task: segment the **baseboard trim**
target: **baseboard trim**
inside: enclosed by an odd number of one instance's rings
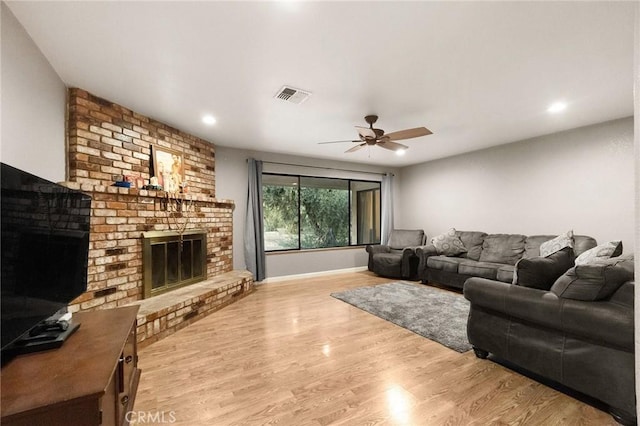
[[[267,278],[260,282],[256,282],[253,284],[258,285],[264,284],[299,279],[308,278],[338,274],[352,272],[359,272],[368,270],[367,266],[362,266],[360,267],[356,267],[340,269],[308,273],[300,274],[288,275],[284,276],[272,277]]]

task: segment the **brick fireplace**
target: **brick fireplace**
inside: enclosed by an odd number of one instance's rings
[[[233,201],[215,199],[215,148],[211,143],[130,110],[80,89],[72,88],[68,94],[68,109],[67,138],[69,187],[80,190],[92,196],[92,208],[87,291],[70,304],[69,311],[110,308],[139,302],[144,297],[143,262],[143,232],[190,232],[198,228],[206,233],[206,279],[219,281],[225,297],[220,297],[220,305],[227,303],[227,298],[242,296],[253,289],[250,274],[232,274]],[[178,224],[167,207],[171,197],[163,191],[146,190],[139,187],[125,188],[112,185],[125,174],[134,183],[148,183],[152,175],[151,160],[153,147],[159,147],[182,153],[184,158],[184,174],[190,191],[179,196],[191,204],[189,216],[181,217],[182,225]],[[139,318],[138,338],[143,340],[168,329],[166,317],[161,331],[160,321],[150,328],[144,324],[148,321],[154,321],[169,313],[168,307],[164,312],[152,313],[146,318]],[[203,305],[215,310],[216,304],[202,302],[195,297],[193,308],[186,305],[177,307],[187,320],[204,314]],[[172,317],[174,326],[180,325],[180,315]],[[232,277],[229,284],[224,279],[225,275]]]

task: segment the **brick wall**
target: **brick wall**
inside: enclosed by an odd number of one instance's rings
[[[152,146],[159,146],[183,152],[186,178],[189,183],[189,193],[184,196],[193,203],[191,212],[178,219],[179,223],[187,221],[187,229],[205,229],[207,233],[207,272],[209,278],[232,270],[233,200],[215,200],[215,170],[214,145],[79,89],[70,89],[68,123],[69,187],[81,190],[93,196],[88,271],[88,291],[70,304],[70,311],[122,306],[142,298],[142,232],[150,231],[177,230],[177,224],[168,217],[166,192],[133,188],[120,188],[111,185],[122,174],[149,180]]]
[[[184,153],[185,178],[189,185],[189,192],[200,193],[215,197],[215,156],[214,147],[211,143],[152,119],[139,114],[119,105],[91,94],[81,89],[73,88],[68,91],[68,176],[70,181],[109,186],[122,175],[149,180],[151,176],[151,156],[153,147],[163,147]]]

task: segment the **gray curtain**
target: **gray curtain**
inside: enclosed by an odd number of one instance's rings
[[[248,195],[244,239],[245,261],[247,268],[254,276],[254,281],[262,281],[265,277],[265,263],[263,213],[262,200],[262,170],[263,166],[262,161],[257,161],[252,158],[248,160]]]
[[[381,203],[381,244],[386,245],[388,241],[390,234],[394,227],[393,206],[393,174],[388,173],[383,176],[381,186],[382,196]]]

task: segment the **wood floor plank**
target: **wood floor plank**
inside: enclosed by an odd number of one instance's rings
[[[477,359],[472,352],[461,354],[331,297],[332,292],[393,281],[365,272],[358,272],[259,285],[253,294],[141,350],[139,364],[143,371],[135,404],[136,412],[173,414],[177,425],[468,425],[539,425],[543,424],[616,425],[607,414],[491,361]]]

